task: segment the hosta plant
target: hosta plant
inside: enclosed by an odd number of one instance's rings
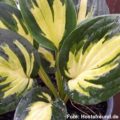
[[[2,114],[16,109],[14,120],[65,120],[67,115],[66,104],[68,100],[70,100],[78,104],[89,105],[97,104],[106,100],[120,91],[120,19],[119,21],[120,15],[108,15],[93,17],[92,14],[93,8],[89,13],[86,8],[87,4],[87,0],[81,0],[81,6],[79,10],[76,10],[73,0],[19,0],[20,10],[16,7],[15,3],[10,5],[2,0],[4,2],[0,2],[0,114]],[[43,81],[45,85],[44,86],[38,85],[39,80]],[[54,75],[56,81],[54,81],[50,74]]]

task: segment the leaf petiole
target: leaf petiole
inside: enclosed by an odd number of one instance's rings
[[[41,78],[41,79],[44,83],[51,91],[55,97],[58,97],[57,89],[55,87],[47,74],[42,66],[43,65],[41,65],[38,73]]]

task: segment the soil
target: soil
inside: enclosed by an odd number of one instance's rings
[[[99,104],[95,105],[90,105],[88,106],[76,104],[71,101],[68,101],[67,106],[67,110],[68,114],[67,116],[67,120],[103,120],[98,118],[100,116],[104,116],[106,114],[107,108],[107,102],[103,102]],[[97,117],[95,118],[88,118],[92,116],[93,117]]]
[[[14,115],[14,111],[8,113],[1,115],[0,116],[0,120],[13,120]]]

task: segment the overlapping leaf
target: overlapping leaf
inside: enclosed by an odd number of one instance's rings
[[[46,90],[38,88],[34,88],[34,89],[30,91],[30,92],[26,94],[20,102],[17,108],[15,115],[14,120],[65,120],[66,116],[66,109],[64,104],[61,100],[57,100],[53,101],[51,96],[50,95]]]
[[[22,16],[20,12],[17,8],[11,6],[3,3],[0,3],[0,28],[8,29],[18,33],[19,34],[24,37],[28,40],[33,44],[33,39],[29,33],[28,32],[24,23]]]
[[[68,80],[65,85],[65,89],[70,97],[77,102],[79,102],[83,104],[96,104],[105,100],[112,96],[120,91],[120,72],[119,74],[120,68],[120,34],[119,30],[120,26],[120,16],[114,15],[110,15],[112,16],[102,16],[87,20],[81,23],[79,27],[66,39],[61,49],[61,50],[59,58],[59,64],[61,71],[62,74],[66,76]]]
[[[55,67],[55,59],[53,53],[49,50],[46,49],[42,47],[39,47],[38,50],[41,55],[41,57],[47,61],[49,64],[50,62],[50,66],[48,67]]]
[[[29,42],[25,39],[15,33],[12,32],[4,29],[0,29],[0,114],[6,112],[13,110],[16,106],[22,94],[23,93],[27,90],[34,86],[33,78],[31,77],[36,76],[36,75],[39,68],[39,55]]]
[[[74,28],[76,24],[76,19],[75,8],[74,8],[72,0],[20,0],[20,5],[22,13],[22,14],[29,29],[34,38],[43,46],[50,49],[50,48],[52,49],[59,48],[59,45],[63,38],[71,32]]]
[[[12,31],[16,32],[27,39],[31,44],[34,44],[33,39],[27,30],[25,26],[24,21],[21,14],[19,10],[6,4],[2,3],[0,3],[0,28],[12,30]],[[43,57],[46,61],[50,63],[50,66],[54,66],[55,63],[52,53],[45,49],[46,48],[39,47],[39,46],[38,44],[39,50],[38,48],[39,53],[41,53]]]

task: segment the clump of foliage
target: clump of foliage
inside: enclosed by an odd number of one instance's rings
[[[20,9],[18,9],[13,1],[8,4],[0,1],[0,114],[16,109],[14,120],[65,120],[67,112],[65,104],[69,99],[80,104],[90,105],[99,103],[106,100],[120,91],[120,29],[119,15],[107,15],[95,17],[90,16],[93,14],[87,12],[86,5],[87,7],[87,0],[82,0],[80,9],[76,12],[75,6],[72,0],[19,0]],[[36,81],[38,74],[45,85],[43,89]],[[54,74],[56,80],[54,83],[49,75],[50,73]]]

